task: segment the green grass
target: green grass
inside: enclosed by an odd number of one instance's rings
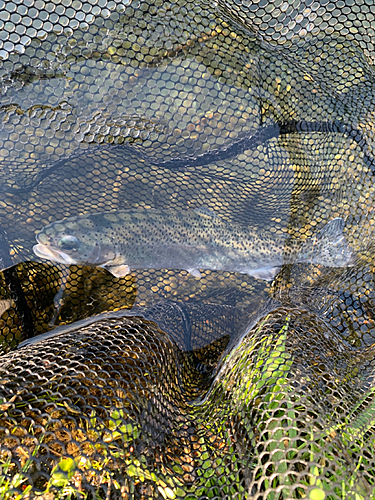
[[[182,466],[171,459],[166,466],[152,466],[142,454],[137,459],[132,451],[142,440],[142,429],[137,422],[131,420],[123,408],[112,409],[106,419],[100,418],[93,409],[89,418],[85,420],[83,430],[92,442],[97,453],[94,459],[86,456],[62,457],[56,462],[44,487],[43,496],[59,499],[89,498],[83,478],[96,490],[96,500],[104,500],[106,496],[100,486],[110,486],[120,492],[125,481],[130,497],[137,485],[149,484],[166,500],[181,498],[186,500],[224,498],[248,498],[246,474],[259,484],[265,500],[284,500],[291,498],[305,498],[309,500],[375,500],[375,488],[371,482],[375,483],[371,452],[375,450],[375,388],[368,389],[344,417],[337,414],[322,415],[318,427],[313,409],[307,410],[304,396],[292,388],[290,380],[295,377],[293,370],[294,357],[288,346],[288,337],[293,334],[293,322],[287,315],[281,327],[265,336],[264,329],[273,317],[267,316],[245,340],[240,349],[235,349],[227,358],[212,390],[200,404],[192,405],[186,417],[195,425],[197,437],[194,461],[194,480],[192,484],[184,484]],[[31,492],[28,477],[34,457],[39,454],[42,438],[20,471],[9,458],[0,464],[3,473],[0,477],[0,500],[18,500],[29,498]],[[115,463],[120,464],[124,481],[115,480]],[[242,442],[238,443],[234,430],[235,426],[243,428]],[[368,470],[367,479],[362,475],[363,470]],[[10,406],[4,401],[2,410]],[[246,422],[250,414],[255,420]],[[313,381],[304,377],[307,385]]]

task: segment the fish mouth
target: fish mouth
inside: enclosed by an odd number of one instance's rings
[[[36,256],[55,262],[62,263],[70,265],[70,264],[74,264],[78,263],[68,255],[61,251],[53,250],[42,244],[38,244],[33,246],[33,250]]]

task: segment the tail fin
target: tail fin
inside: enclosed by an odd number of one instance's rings
[[[345,225],[344,221],[340,216],[332,220],[313,238],[306,241],[303,246],[299,254],[298,261],[319,264],[330,267],[344,267],[353,265],[355,257],[355,253],[350,247],[343,233]]]

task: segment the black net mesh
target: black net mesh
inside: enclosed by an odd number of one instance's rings
[[[0,0],[0,499],[40,498],[103,499],[259,499],[362,500],[375,498],[375,336],[374,235],[375,115],[374,44],[374,1],[206,0],[89,0]],[[169,252],[175,256],[187,242],[185,232],[170,224],[171,216],[198,219],[199,238],[209,238],[207,266],[178,265],[161,267],[146,258],[127,274],[96,266],[88,259],[54,262],[34,254],[35,237],[49,224],[77,215],[88,224],[97,213],[114,218],[125,211],[138,221],[158,216],[178,244]],[[250,257],[257,271],[272,261],[272,281],[229,265],[218,267],[214,249],[226,243],[229,253],[252,236]],[[114,231],[113,242],[125,246],[124,232]],[[144,236],[135,223],[133,240]],[[225,237],[211,229],[225,226]],[[345,247],[351,259],[338,258]],[[102,226],[97,237],[104,242]]]

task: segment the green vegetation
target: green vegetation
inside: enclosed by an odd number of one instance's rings
[[[307,405],[309,387],[316,383],[311,376],[303,376],[307,395],[292,386],[291,380],[297,380],[294,371],[295,355],[288,342],[294,333],[293,318],[286,314],[283,324],[273,325],[271,314],[248,334],[239,348],[229,354],[210,392],[199,404],[189,406],[186,418],[195,425],[196,440],[193,448],[183,452],[185,459],[172,461],[179,453],[166,450],[170,457],[168,462],[160,455],[160,463],[153,465],[147,458],[147,450],[142,453],[135,452],[144,437],[139,423],[131,419],[124,408],[109,409],[106,418],[93,410],[86,420],[78,416],[76,406],[56,400],[56,395],[44,393],[45,400],[69,411],[79,423],[80,429],[92,445],[93,454],[77,454],[73,456],[61,456],[51,469],[50,476],[41,489],[43,499],[91,499],[95,490],[95,500],[105,500],[107,488],[129,497],[142,485],[167,500],[182,498],[186,500],[225,498],[248,498],[251,485],[256,484],[266,500],[280,500],[304,498],[311,500],[363,500],[374,499],[375,471],[371,469],[375,447],[375,388],[370,388],[349,411],[341,415],[336,411],[319,420],[313,408]],[[33,458],[39,456],[42,444],[48,444],[42,434],[28,459],[22,464],[21,471],[8,456],[0,464],[2,471],[0,478],[0,500],[18,500],[30,498],[31,493],[36,497],[28,478],[33,466]],[[0,408],[4,411],[9,409],[11,403],[3,401]],[[26,402],[18,401],[14,406],[25,408]],[[78,440],[78,430],[71,433]],[[47,431],[55,431],[51,425]]]
[[[267,500],[280,500],[290,498],[307,498],[311,500],[323,500],[346,499],[365,500],[375,497],[374,486],[363,477],[363,469],[370,470],[375,482],[375,471],[371,470],[375,440],[373,433],[375,425],[375,408],[373,398],[374,389],[370,390],[346,416],[337,419],[342,423],[330,426],[330,416],[326,415],[326,423],[316,422],[317,415],[307,409],[303,394],[296,392],[289,381],[296,377],[292,372],[293,356],[287,348],[287,341],[292,319],[287,316],[283,326],[275,334],[263,335],[263,329],[271,317],[265,318],[248,341],[226,359],[227,368],[212,398],[216,400],[232,398],[230,409],[226,406],[212,416],[211,425],[203,424],[206,430],[212,427],[220,437],[225,453],[210,445],[209,440],[203,441],[204,453],[200,458],[199,486],[194,490],[195,496],[187,498],[223,498],[231,495],[246,499],[249,493],[245,486],[244,471],[248,471],[251,476],[249,482],[256,482]],[[246,430],[246,450],[241,452],[235,444],[228,425],[228,415],[234,416],[236,411],[240,414],[255,415],[252,425],[246,424],[246,417],[242,423]],[[305,377],[306,385],[315,383]],[[227,397],[218,393],[223,390]]]

